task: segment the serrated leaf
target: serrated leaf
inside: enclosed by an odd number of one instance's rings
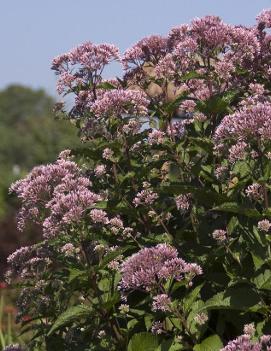
[[[253,306],[257,305],[260,301],[259,295],[250,287],[235,287],[227,289],[224,293],[219,293],[212,298],[206,302],[205,306],[209,309],[218,309],[222,308],[238,310],[245,310]]]
[[[202,284],[198,286],[191,291],[190,292],[183,300],[183,307],[185,312],[188,312],[193,304],[194,304],[195,300],[199,297],[200,290],[201,290],[204,284]]]
[[[158,337],[150,333],[146,332],[141,332],[143,333],[134,334],[130,341],[129,342],[128,347],[128,351],[155,351],[159,345],[158,338]]]
[[[81,318],[85,318],[89,316],[92,310],[91,306],[78,305],[77,306],[73,306],[69,308],[59,316],[53,325],[48,333],[48,336],[52,335],[56,330],[60,329],[60,328],[70,324],[77,320],[80,320]]]
[[[255,284],[258,289],[262,289],[271,290],[271,271],[267,269],[262,273],[260,274],[252,280],[254,284]]]

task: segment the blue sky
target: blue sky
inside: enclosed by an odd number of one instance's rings
[[[0,89],[14,82],[28,85],[35,88],[43,87],[51,94],[55,95],[55,78],[53,73],[50,69],[50,63],[52,58],[87,40],[95,42],[110,42],[116,44],[122,51],[144,36],[152,34],[166,34],[172,26],[188,22],[195,17],[199,17],[209,14],[220,15],[227,23],[240,24],[254,24],[256,15],[264,8],[271,8],[271,0],[114,0],[15,0],[2,0],[0,6],[0,30],[1,44]],[[110,74],[115,73],[113,68]]]

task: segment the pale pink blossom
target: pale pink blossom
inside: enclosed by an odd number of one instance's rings
[[[269,220],[265,219],[258,222],[258,229],[264,232],[269,232],[269,231],[271,227],[271,222]]]
[[[122,278],[120,284],[121,289],[126,290],[143,288],[147,290],[157,285],[158,283],[157,278],[162,280],[173,279],[180,280],[189,275],[189,281],[196,275],[203,274],[199,265],[187,263],[185,261],[178,257],[178,253],[176,249],[169,245],[165,244],[159,244],[156,246],[142,249],[125,260],[122,265],[121,270]]]
[[[92,209],[90,212],[90,217],[91,219],[94,223],[107,224],[109,223],[109,218],[108,220],[107,214],[106,212],[100,209]]]

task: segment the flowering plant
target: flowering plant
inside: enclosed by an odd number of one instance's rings
[[[213,350],[271,350],[270,309],[271,274],[270,260],[271,240],[270,176],[271,168],[271,64],[270,35],[267,30],[271,25],[271,11],[265,10],[257,18],[257,25],[250,27],[227,25],[217,17],[209,16],[172,29],[167,37],[153,36],[141,40],[122,55],[114,45],[86,43],[54,59],[52,67],[58,77],[58,92],[75,96],[73,109],[63,112],[78,127],[83,148],[63,151],[54,164],[35,167],[28,176],[12,185],[11,190],[23,201],[19,217],[19,226],[22,230],[32,221],[43,227],[44,241],[30,247],[23,247],[9,257],[10,268],[6,279],[18,278],[22,287],[19,299],[17,320],[22,324],[23,331],[34,330],[34,337],[28,346],[29,350],[123,350],[136,351]],[[114,60],[123,65],[124,76],[106,81],[102,75],[104,68]]]

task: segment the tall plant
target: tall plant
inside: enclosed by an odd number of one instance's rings
[[[270,43],[271,11],[265,10],[257,18],[257,25],[252,27],[226,25],[218,17],[208,16],[172,29],[167,37],[151,36],[141,40],[121,56],[115,46],[107,44],[96,45],[88,42],[54,59],[52,67],[59,77],[57,87],[60,94],[75,96],[73,108],[65,115],[78,127],[84,146],[79,150],[63,151],[54,164],[36,167],[26,178],[12,185],[11,189],[22,201],[18,226],[23,230],[30,220],[42,225],[45,240],[33,246],[21,248],[8,258],[11,268],[7,277],[18,276],[23,287],[18,301],[19,313],[17,317],[25,330],[32,329],[35,335],[28,349],[65,350],[157,350],[225,350],[271,350],[270,311],[271,294],[270,239],[271,102],[270,97],[271,58]],[[113,61],[122,62],[125,75],[111,80],[102,79],[103,69]]]

